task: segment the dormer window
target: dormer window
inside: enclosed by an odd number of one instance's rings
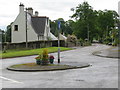
[[[18,25],[14,25],[14,31],[18,31]]]

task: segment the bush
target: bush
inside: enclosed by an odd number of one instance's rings
[[[67,39],[67,43],[68,42],[76,43],[77,41],[77,37],[74,35],[68,35]]]
[[[42,55],[42,57],[43,55],[42,60],[47,60],[48,58],[48,49],[44,49]]]
[[[83,46],[84,46],[84,40],[80,38],[78,41],[79,43],[80,41],[80,45]]]
[[[116,38],[112,44],[114,46],[118,46],[116,45],[120,44],[120,42],[119,38]]]
[[[44,49],[42,53],[38,54],[40,55],[34,58],[38,61],[41,61],[36,63],[38,64],[39,62],[39,66],[41,63],[43,65],[47,65],[49,62],[48,58],[49,59],[48,53],[48,49]]]
[[[91,42],[90,41],[86,41],[85,44],[85,46],[90,46],[91,44]]]
[[[91,45],[91,42],[87,40],[84,40],[80,38],[78,41],[80,42],[81,46],[87,46]]]

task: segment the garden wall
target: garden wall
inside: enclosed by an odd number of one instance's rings
[[[28,48],[33,49],[39,48],[50,47],[54,47],[52,46],[57,47],[58,45],[58,41],[56,40],[54,41],[38,41],[32,42],[28,42]],[[25,48],[26,47],[26,43],[24,42],[22,43],[3,43],[2,45],[2,49],[16,49]],[[65,47],[65,41],[64,40],[60,40],[60,45],[61,47]]]

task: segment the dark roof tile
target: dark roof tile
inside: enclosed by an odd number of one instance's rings
[[[34,29],[38,36],[39,35],[44,35],[45,26],[46,20],[47,17],[32,17],[31,20],[33,29]]]

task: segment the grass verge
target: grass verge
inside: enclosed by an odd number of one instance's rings
[[[4,58],[8,58],[19,57],[24,56],[37,55],[40,53],[42,53],[43,49],[47,49],[45,48],[41,48],[39,49],[25,50],[9,50],[5,53],[0,53],[0,58],[1,56],[4,60]],[[59,47],[49,47],[47,48],[49,53],[57,52],[58,48]],[[73,49],[71,48],[60,47],[61,52],[62,51],[71,50]]]

